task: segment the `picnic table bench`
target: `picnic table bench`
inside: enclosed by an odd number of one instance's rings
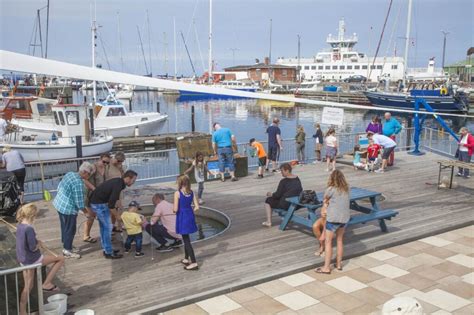
[[[371,221],[378,220],[380,227],[383,232],[387,232],[387,228],[385,220],[389,220],[397,215],[399,212],[389,209],[381,210],[377,203],[377,197],[381,196],[381,193],[361,188],[353,187],[350,190],[350,209],[363,213],[356,215],[352,215],[347,225],[350,225],[362,223],[363,224]],[[299,197],[291,197],[286,199],[290,204],[289,209],[271,209],[275,212],[283,219],[280,225],[280,230],[284,231],[290,221],[311,228],[316,220],[320,217],[320,213],[315,212],[322,206],[322,202],[315,204],[305,204],[299,203]],[[357,204],[359,200],[369,199],[372,206],[368,207]],[[298,214],[297,212],[303,209],[307,209],[307,213],[303,215]],[[322,201],[323,199],[323,193],[317,193],[318,199]]]
[[[474,163],[470,163],[464,162],[457,160],[440,160],[436,162],[439,164],[438,184],[437,185],[438,189],[440,189],[441,179],[441,171],[445,169],[450,168],[450,178],[449,187],[451,190],[452,186],[454,171],[455,167],[468,168],[466,169],[474,170]]]

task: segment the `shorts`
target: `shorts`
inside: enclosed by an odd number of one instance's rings
[[[273,146],[268,146],[268,157],[270,161],[277,161],[279,156],[279,146],[277,145],[271,145]]]
[[[362,168],[365,167],[365,164],[360,162],[356,163],[353,163],[354,166],[358,168]]]
[[[396,146],[392,146],[394,147],[388,147],[387,149],[387,147],[383,149],[382,158],[383,159],[385,160],[389,158],[389,157],[394,150]]]
[[[266,204],[269,204],[272,209],[276,208],[279,209],[288,209],[290,205],[290,204],[283,199],[282,200],[271,197],[267,197],[265,201]]]
[[[327,158],[331,160],[335,159],[335,158],[337,154],[337,149],[334,147],[327,146],[326,149],[326,158]]]
[[[266,166],[267,159],[266,155],[265,157],[262,157],[258,158],[258,165],[259,167],[263,167]]]
[[[39,264],[41,263],[42,264],[44,257],[42,254],[38,259],[38,260],[34,262],[31,264],[25,264],[27,265],[20,263],[21,266],[26,266],[30,265]]]
[[[325,226],[326,230],[328,230],[334,232],[338,230],[340,228],[345,228],[346,224],[342,223],[335,223],[327,221]]]
[[[370,157],[369,156],[368,161],[372,162],[376,162],[377,161],[377,157]]]

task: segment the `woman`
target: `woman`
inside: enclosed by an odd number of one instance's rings
[[[98,239],[90,237],[90,232],[95,218],[95,214],[89,206],[89,199],[92,193],[95,189],[97,187],[105,181],[111,158],[109,153],[102,153],[100,156],[98,161],[94,163],[94,167],[95,171],[90,176],[88,180],[84,180],[85,185],[87,189],[86,204],[86,208],[87,213],[85,213],[87,220],[84,224],[84,230],[83,241],[90,243],[96,243]]]
[[[324,266],[315,270],[317,273],[330,274],[331,270],[330,264],[332,257],[332,240],[335,233],[337,241],[336,269],[342,270],[343,244],[343,238],[346,225],[350,218],[350,206],[349,187],[342,172],[339,170],[334,170],[330,175],[328,182],[328,187],[325,192],[324,197],[324,205],[321,210],[321,216],[325,221],[325,240],[324,249],[326,253]]]
[[[335,130],[334,128],[330,128],[326,134],[325,140],[326,148],[326,157],[327,167],[326,171],[329,172],[329,167],[332,166],[332,170],[333,172],[336,168],[336,159],[338,147],[338,143],[337,139],[335,135]]]
[[[470,163],[473,154],[474,148],[474,136],[470,133],[466,127],[462,127],[460,130],[461,138],[458,144],[459,148],[459,161]],[[462,168],[460,166],[458,171],[457,176],[462,176],[465,178],[470,178],[469,169],[467,168]]]
[[[305,162],[305,140],[306,136],[303,125],[299,125],[297,128],[297,132],[295,137],[296,143],[297,159],[298,157],[299,164],[304,164]]]
[[[53,278],[64,263],[64,256],[59,256],[43,255],[40,250],[42,246],[42,242],[36,238],[36,234],[34,229],[33,224],[38,212],[37,207],[32,204],[28,204],[21,207],[17,214],[16,218],[18,222],[16,233],[16,252],[18,262],[23,266],[41,264],[44,266],[52,265],[50,270],[46,278],[43,283],[42,288],[44,291],[53,292],[59,291],[58,287],[52,283]],[[34,284],[34,279],[35,269],[23,270],[24,282],[25,285],[20,297],[20,314],[27,314],[27,304],[29,300],[29,296]]]
[[[11,150],[11,146],[7,145],[3,148],[2,163],[2,167],[6,168],[6,170],[13,173],[17,181],[18,185],[20,189],[20,202],[23,203],[24,188],[24,184],[26,175],[26,170],[23,157],[19,151],[15,150]]]
[[[271,219],[272,208],[284,209],[288,209],[290,205],[286,200],[286,198],[297,196],[299,196],[302,191],[302,185],[300,180],[297,176],[292,174],[292,168],[290,164],[284,162],[280,167],[281,174],[283,178],[280,182],[278,186],[277,191],[273,193],[269,192],[267,194],[267,198],[265,201],[266,221],[261,224],[266,227],[272,227]]]
[[[197,227],[194,213],[199,210],[199,204],[197,198],[191,189],[191,183],[189,177],[185,175],[179,177],[177,182],[178,186],[178,191],[175,192],[174,197],[174,201],[173,212],[177,214],[176,221],[176,233],[181,234],[184,242],[185,257],[181,261],[185,270],[197,270],[199,269],[191,242],[190,238],[190,234],[195,233],[198,229]],[[194,205],[194,211],[193,210],[192,205]]]
[[[315,154],[316,158],[315,162],[317,161],[321,161],[321,152],[324,141],[324,138],[323,133],[320,127],[320,124],[316,124],[315,126],[316,130],[314,135],[313,136],[314,140],[315,138]]]
[[[372,120],[368,125],[366,129],[366,132],[372,131],[374,134],[382,134],[382,125],[378,116],[374,116],[373,115]]]

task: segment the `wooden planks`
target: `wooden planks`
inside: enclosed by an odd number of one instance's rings
[[[204,195],[205,205],[225,212],[232,219],[232,226],[224,235],[195,244],[195,251],[202,268],[197,272],[185,272],[179,262],[183,254],[181,250],[163,254],[155,252],[155,260],[151,261],[150,246],[144,246],[145,257],[137,259],[130,255],[121,260],[113,261],[103,259],[99,244],[87,244],[81,242],[82,225],[75,240],[75,245],[83,248],[83,259],[68,261],[65,273],[60,273],[61,286],[74,294],[68,298],[70,303],[75,305],[74,310],[85,308],[95,309],[100,314],[122,314],[154,307],[160,305],[166,307],[174,306],[217,293],[227,292],[279,276],[310,268],[323,261],[315,256],[316,242],[309,229],[290,224],[285,232],[278,230],[279,218],[274,215],[272,228],[262,228],[261,224],[265,219],[263,204],[266,192],[275,190],[281,175],[269,175],[261,180],[255,179],[255,173],[237,182],[216,182],[206,183]],[[397,164],[384,174],[378,174],[356,171],[350,166],[337,166],[345,173],[351,186],[360,187],[381,192],[386,199],[380,203],[381,209],[393,209],[399,212],[398,216],[387,222],[389,233],[381,233],[377,222],[350,227],[346,236],[346,257],[354,256],[474,222],[472,207],[474,195],[474,180],[456,179],[461,187],[451,190],[436,190],[437,156],[429,153],[420,157],[397,153]],[[48,203],[40,202],[41,214],[36,224],[39,238],[45,241],[50,248],[60,249],[59,221],[55,212]],[[304,189],[324,190],[328,175],[323,164],[295,167],[295,173],[301,178]],[[151,190],[147,190],[148,194],[139,197],[141,202],[150,202]],[[94,223],[93,236],[98,235],[97,223]],[[79,216],[78,225],[85,219]],[[174,183],[168,183],[168,187],[174,187]],[[149,309],[152,314],[158,313]]]

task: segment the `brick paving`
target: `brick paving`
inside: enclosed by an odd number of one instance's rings
[[[343,271],[333,270],[330,275],[318,274],[310,270],[223,295],[218,296],[166,312],[165,315],[194,314],[358,314],[380,314],[383,304],[394,297],[407,296],[416,298],[421,304],[426,314],[474,314],[474,225],[372,253],[345,261]]]

